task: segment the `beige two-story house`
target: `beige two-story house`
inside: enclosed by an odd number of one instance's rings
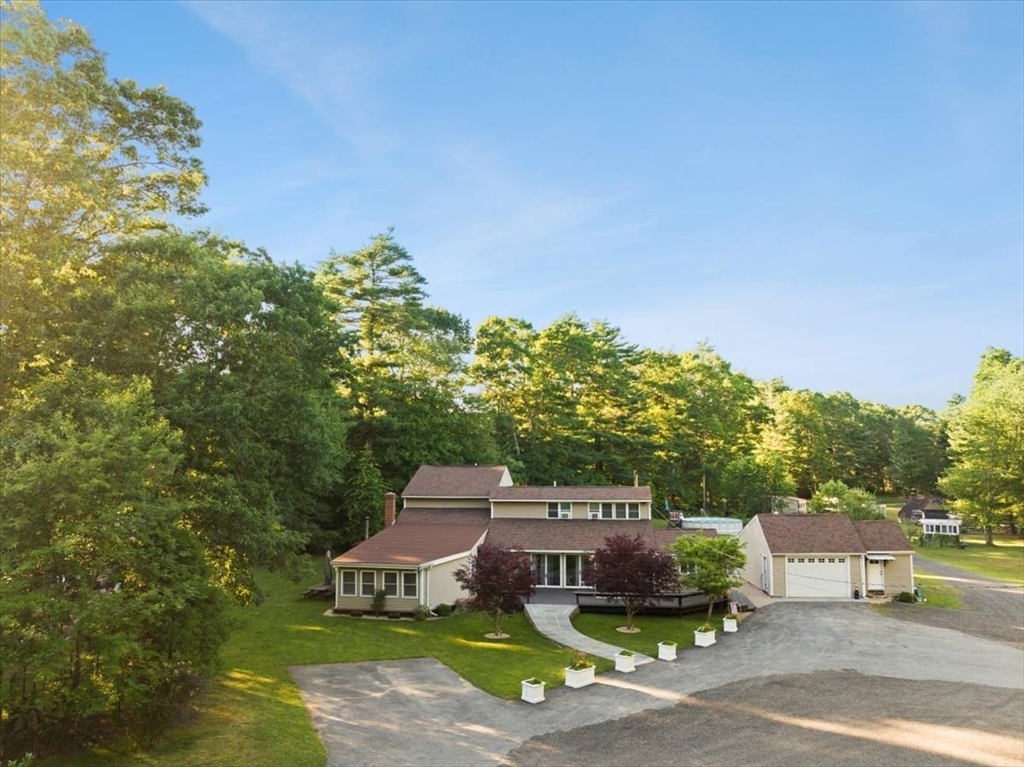
[[[683,530],[653,528],[650,487],[514,486],[506,466],[421,466],[403,491],[401,512],[396,511],[396,496],[390,493],[385,500],[385,529],[334,559],[336,609],[343,610],[369,609],[375,590],[385,591],[387,611],[408,612],[423,604],[431,608],[466,596],[453,576],[485,541],[530,554],[540,577],[539,589],[587,589],[584,572],[588,557],[612,535],[638,535],[659,548],[668,547]]]

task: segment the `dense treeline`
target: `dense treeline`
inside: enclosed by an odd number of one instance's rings
[[[894,409],[838,394],[791,390],[780,381],[753,381],[706,345],[681,353],[641,349],[627,342],[616,327],[568,314],[540,330],[521,318],[489,318],[473,331],[461,316],[428,303],[426,281],[389,230],[360,249],[328,255],[316,270],[280,264],[238,242],[169,225],[204,211],[198,199],[206,178],[198,156],[200,123],[189,106],[162,90],[109,79],[102,59],[83,29],[52,24],[34,3],[3,2],[0,314],[0,587],[0,760],[31,749],[122,733],[154,738],[213,668],[224,632],[224,600],[259,601],[253,566],[290,567],[301,552],[344,548],[380,527],[383,492],[401,489],[420,463],[507,463],[521,483],[629,484],[635,475],[653,487],[658,505],[747,516],[770,508],[773,495],[811,494],[832,480],[873,492],[906,493],[945,489],[986,526],[1021,517],[1021,359],[994,350],[985,355],[972,394],[942,415],[917,406]]]

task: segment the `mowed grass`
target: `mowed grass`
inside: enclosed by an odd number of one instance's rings
[[[603,642],[655,657],[658,653],[657,644],[663,641],[675,641],[679,650],[694,646],[694,630],[704,623],[706,612],[702,612],[684,616],[637,616],[634,620],[634,626],[642,630],[638,633],[624,633],[617,631],[618,627],[625,626],[625,615],[618,614],[581,613],[573,621],[575,628],[583,634]],[[722,632],[722,615],[717,612],[711,621],[718,631]],[[600,662],[597,669],[602,670]]]
[[[183,767],[189,765],[222,765],[322,767],[327,757],[287,668],[296,665],[372,661],[433,656],[478,688],[503,699],[519,698],[521,680],[535,676],[544,679],[550,688],[562,684],[570,651],[540,636],[521,613],[506,619],[502,626],[511,638],[491,641],[482,636],[491,630],[489,618],[475,613],[421,622],[323,616],[331,603],[300,598],[304,585],[295,585],[279,575],[263,574],[260,580],[269,597],[260,607],[233,608],[234,629],[222,652],[223,668],[199,703],[195,719],[174,729],[155,747],[147,752],[128,745],[44,761],[43,765],[143,765]]]
[[[920,573],[915,573],[915,580],[927,601],[923,604],[928,607],[947,609],[962,609],[964,605],[961,590],[944,582],[941,578],[930,576]]]
[[[974,534],[961,535],[962,540],[968,544],[967,549],[958,549],[954,547],[922,547],[915,541],[915,557],[927,565],[928,560],[957,567],[998,580],[1024,586],[1024,538],[1005,535],[994,535],[994,546],[985,546],[984,535]]]

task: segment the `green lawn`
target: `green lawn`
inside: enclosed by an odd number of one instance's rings
[[[519,698],[521,680],[535,676],[544,679],[550,688],[564,684],[563,669],[573,657],[572,650],[553,643],[535,632],[523,614],[508,617],[502,627],[512,636],[502,642],[483,638],[491,627],[486,615],[461,614],[438,620],[419,622],[324,616],[330,603],[301,599],[304,584],[296,585],[279,575],[263,573],[260,580],[269,597],[260,608],[232,608],[233,630],[222,652],[223,668],[197,706],[197,715],[188,723],[175,728],[154,748],[145,752],[130,744],[42,761],[41,765],[126,765],[151,767],[201,765],[278,765],[322,767],[327,757],[287,670],[292,665],[369,661],[433,656],[479,688],[503,699]],[[639,617],[635,622],[643,632],[629,635],[614,630],[625,622],[622,615],[581,615],[575,624],[580,631],[603,641],[656,657],[658,641],[675,640],[681,649],[693,645],[693,629],[703,622],[703,614],[690,617]],[[594,658],[599,672],[613,668],[610,661]],[[309,583],[317,578],[311,565]],[[720,629],[721,615],[714,620]]]
[[[968,544],[966,549],[927,547],[920,546],[915,542],[915,557],[926,565],[928,560],[959,567],[995,579],[1019,585],[1024,585],[1024,538],[1005,535],[996,535],[994,541],[995,545],[991,547],[984,545],[984,535],[967,534],[960,537]]]
[[[624,615],[590,613],[581,613],[573,621],[576,629],[592,638],[651,656],[658,657],[657,643],[663,641],[676,641],[679,650],[694,646],[694,630],[703,624],[707,611],[681,617],[637,616],[634,620],[634,626],[642,630],[638,633],[629,634],[616,631],[617,627],[626,625]],[[720,633],[722,629],[722,614],[716,614],[712,622]]]
[[[915,573],[915,580],[922,591],[926,600],[925,604],[930,607],[949,609],[961,609],[963,605],[960,589],[943,582],[941,578]]]
[[[563,670],[572,653],[536,633],[522,614],[509,617],[502,626],[512,637],[501,642],[483,638],[491,626],[486,615],[464,614],[423,622],[379,620],[323,616],[330,603],[301,599],[302,585],[293,584],[279,575],[265,574],[261,578],[269,599],[259,608],[234,608],[233,615],[236,625],[222,652],[223,669],[200,704],[198,714],[192,722],[175,729],[155,749],[145,752],[126,746],[121,750],[97,750],[71,758],[45,760],[44,765],[212,765],[323,766],[326,755],[286,668],[291,665],[364,661],[434,656],[473,684],[491,694],[507,699],[519,698],[521,679],[538,676],[552,687],[564,684]],[[598,670],[611,668],[611,662],[601,661]]]

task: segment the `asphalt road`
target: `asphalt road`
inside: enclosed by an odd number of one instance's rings
[[[587,766],[777,765],[787,767],[833,765],[1018,765],[1024,763],[1024,691],[971,685],[865,676],[852,672],[817,672],[809,674],[772,676],[737,682],[696,694],[672,708],[640,713],[619,720],[535,737],[508,754],[507,764],[542,767],[546,765]]]
[[[291,670],[328,751],[329,765],[375,765],[692,764],[949,764],[1024,765],[1024,651],[964,633],[889,618],[861,603],[776,603],[746,618],[738,634],[724,636],[712,648],[686,650],[675,663],[651,663],[630,674],[599,674],[598,684],[584,690],[554,689],[540,706],[498,700],[471,686],[434,659],[297,667]]]

